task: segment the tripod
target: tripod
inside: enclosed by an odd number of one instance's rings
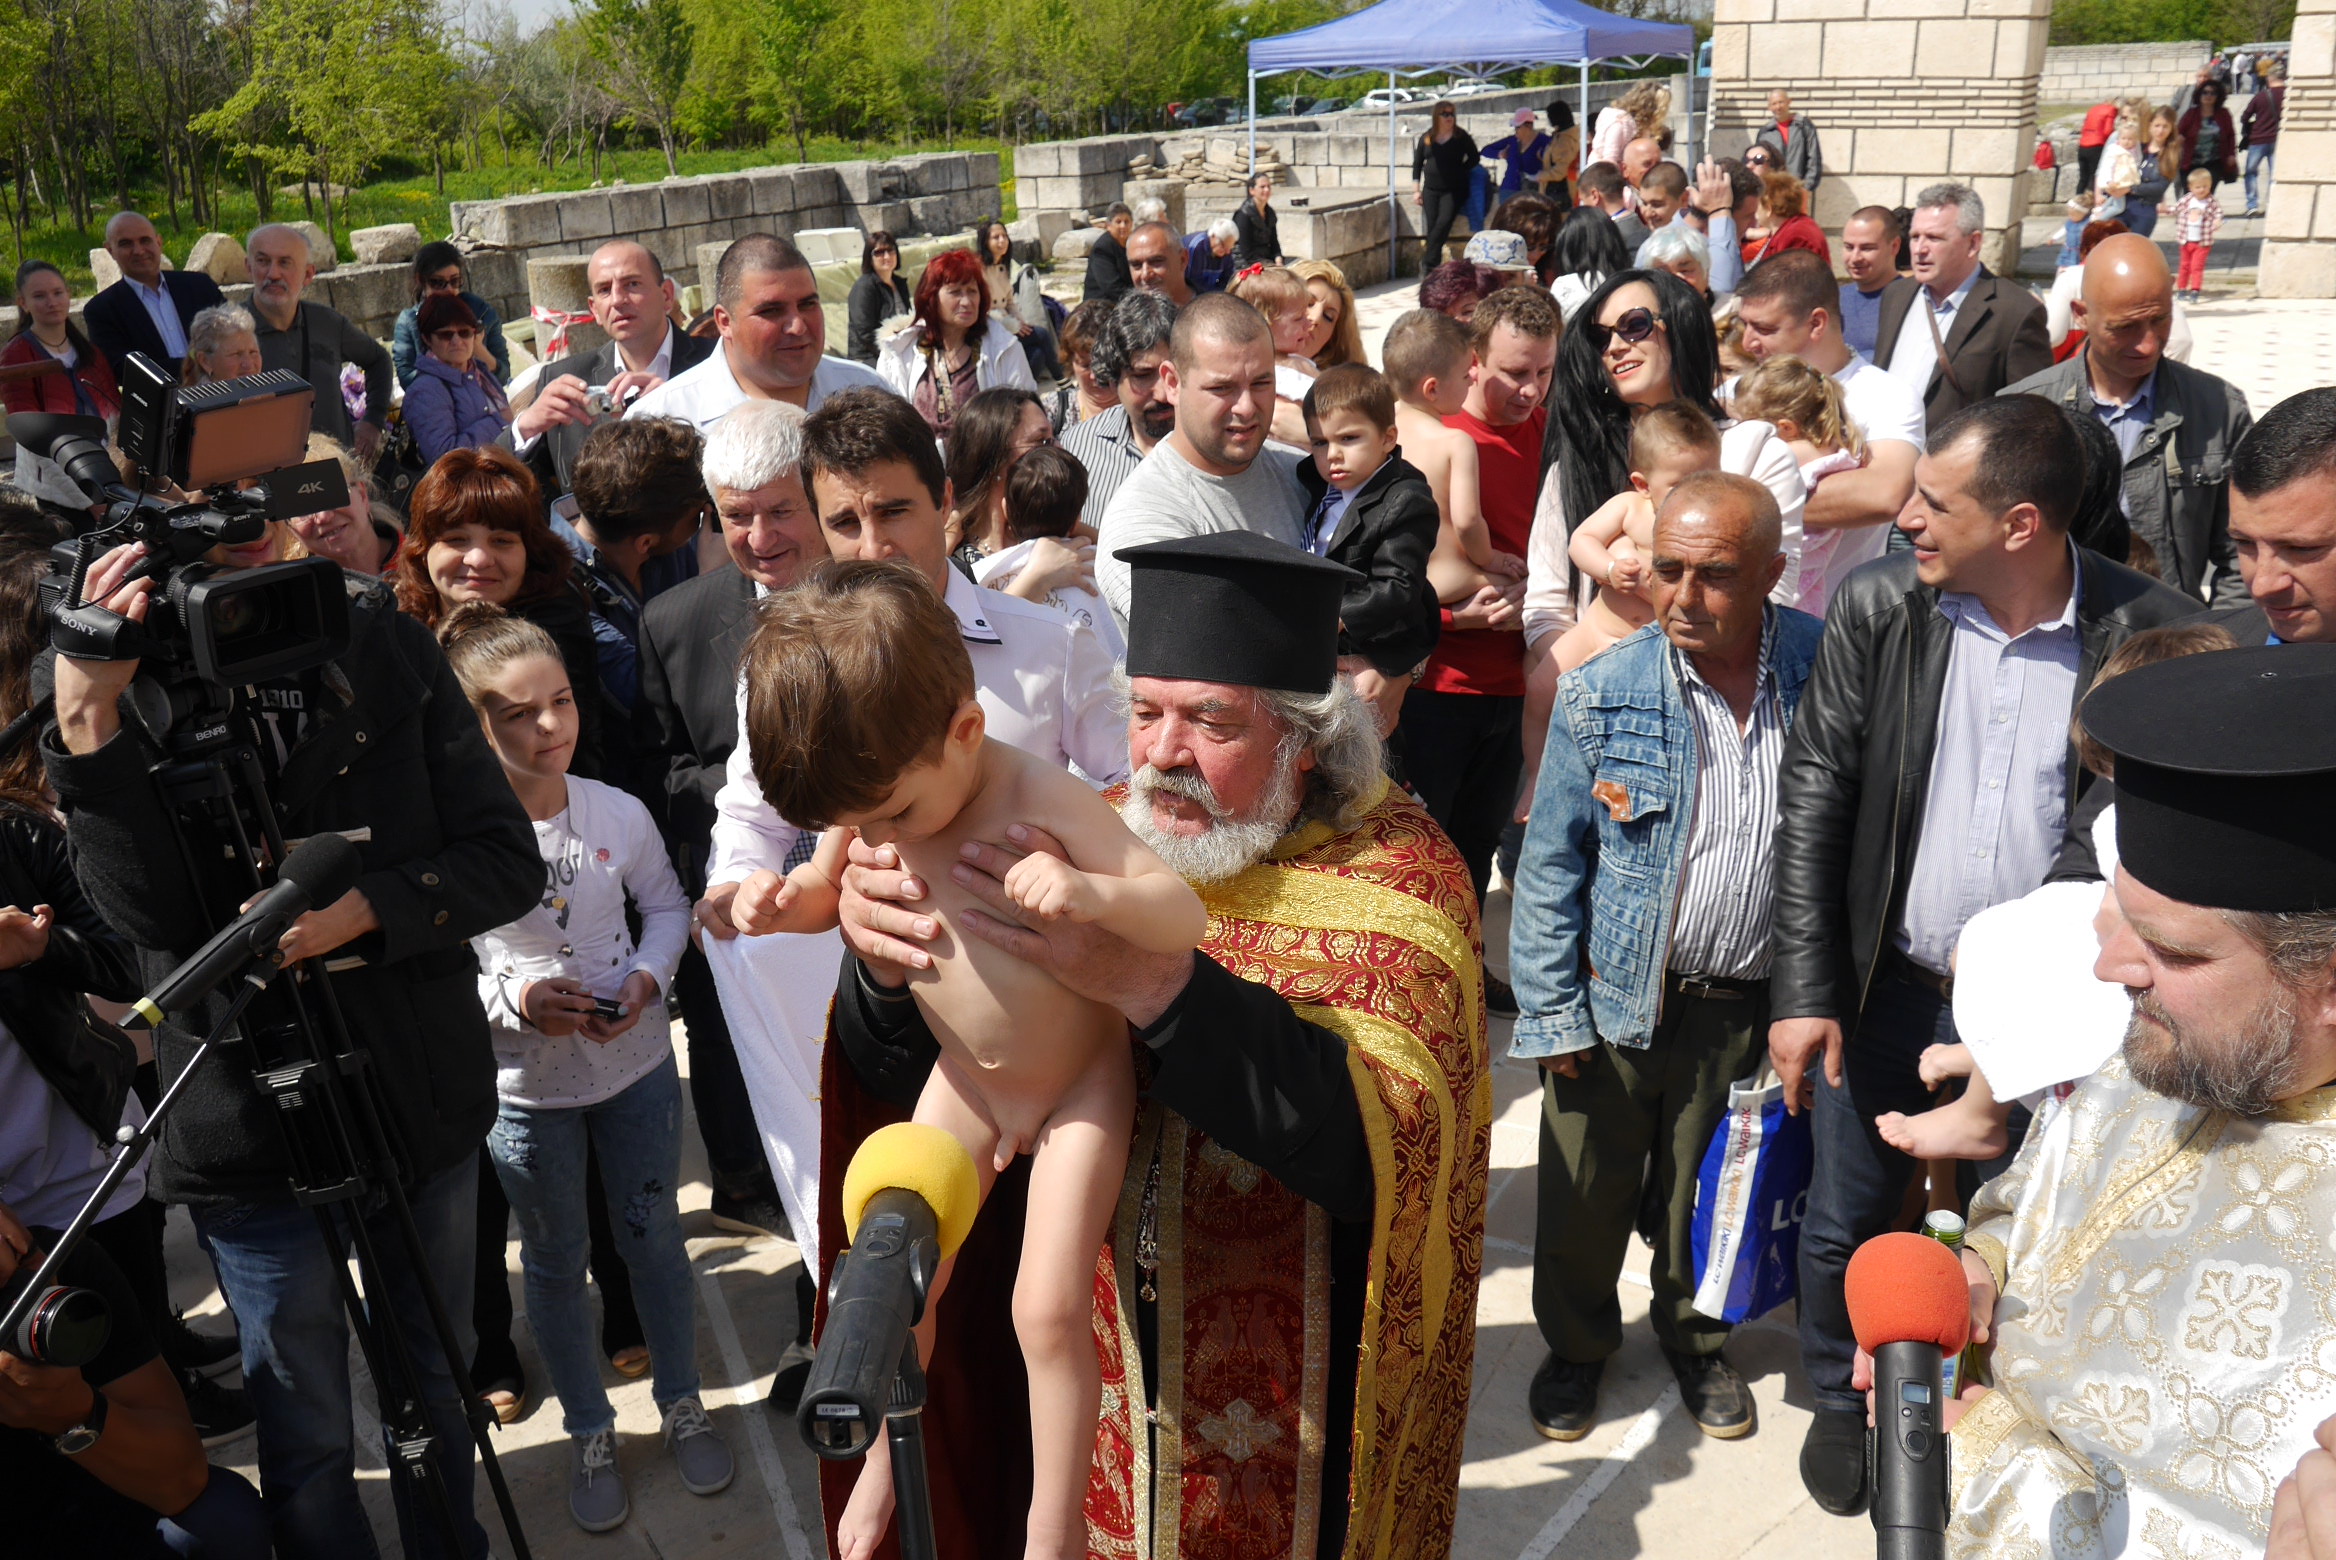
[[[461,1555],[463,1527],[438,1461],[468,1450],[444,1444],[432,1422],[412,1350],[391,1309],[381,1250],[368,1214],[386,1209],[396,1250],[423,1302],[517,1560],[529,1560],[530,1550],[488,1432],[495,1421],[471,1381],[406,1196],[404,1159],[376,1093],[367,1050],[352,1041],[324,960],[303,960],[281,980],[273,955],[259,958],[237,982],[224,1014],[182,1067],[143,1128],[121,1134],[123,1149],[24,1292],[28,1304],[95,1220],[98,1211],[153,1141],[190,1079],[215,1051],[238,1046],[284,1134],[293,1196],[313,1213],[339,1295],[375,1386],[392,1476],[416,1517],[438,1531],[445,1555]],[[266,886],[265,869],[283,860],[287,849],[257,749],[255,724],[231,691],[194,680],[163,689],[173,714],[156,779],[180,816],[173,837],[190,885],[213,880],[198,864],[187,822],[199,816],[209,838],[228,845],[237,904]]]

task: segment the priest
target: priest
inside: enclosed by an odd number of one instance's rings
[[[1490,1107],[1477,909],[1465,867],[1426,813],[1388,782],[1370,710],[1336,674],[1337,618],[1348,570],[1268,539],[1238,532],[1133,547],[1127,678],[1131,779],[1114,797],[1131,828],[1198,889],[1212,916],[1198,953],[1155,957],[1087,926],[1020,927],[999,885],[1015,858],[1052,842],[1026,829],[954,870],[995,915],[967,911],[948,929],[884,851],[857,855],[843,910],[848,943],[823,1078],[823,1245],[831,1255],[843,1244],[833,1188],[865,1133],[908,1112],[938,1051],[903,983],[929,940],[953,932],[987,940],[1124,1014],[1142,1101],[1119,1213],[1095,1275],[1095,1340],[1105,1368],[1103,1405],[1087,1507],[1090,1556],[1234,1560],[1392,1555],[1439,1560],[1450,1548],[1472,1362],[1488,1161]],[[1023,1216],[1021,1165],[999,1180],[940,1304],[926,1433],[942,1555],[1018,1558],[1029,1489],[1027,1400],[1008,1305]],[[830,1532],[856,1467],[824,1466]]]
[[[1992,1333],[1991,1385],[1954,1422],[1952,1553],[1958,1556],[2239,1556],[2264,1552],[2277,1489],[2336,1406],[2336,930],[2336,645],[2238,649],[2159,663],[2100,686],[2082,707],[2084,730],[2116,756],[2118,866],[2095,974],[2128,989],[2134,1005],[2122,1055],[2085,1083],[1975,1202],[1964,1255],[1973,1290],[1975,1338]]]

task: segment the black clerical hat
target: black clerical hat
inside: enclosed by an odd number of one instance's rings
[[[2336,644],[2256,647],[2188,656],[2136,669],[2098,687],[2083,703],[2082,724],[2094,739],[2114,754],[2119,863],[2143,884],[2178,901],[2210,907],[2269,912],[2336,910]]]
[[[1354,571],[1272,538],[1243,530],[1136,545],[1114,552],[1131,570],[1127,675],[1223,683],[1313,694],[1327,692],[1335,682],[1340,611],[1344,588],[1361,578]]]

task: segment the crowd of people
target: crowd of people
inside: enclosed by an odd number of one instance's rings
[[[296,921],[282,952],[329,969],[401,1156],[415,1258],[378,1199],[311,1213],[249,1065],[203,1064],[147,1169],[121,1185],[65,1276],[108,1297],[115,1337],[85,1368],[0,1363],[0,1474],[34,1551],[346,1560],[378,1552],[359,1496],[340,1250],[366,1236],[414,1370],[452,1535],[396,1485],[409,1552],[484,1556],[464,1412],[418,1285],[444,1296],[473,1389],[507,1423],[548,1391],[570,1442],[567,1517],[597,1533],[631,1516],[608,1379],[647,1377],[682,1487],[715,1498],[736,1462],[703,1398],[679,1200],[686,1078],[720,1227],[805,1248],[770,1403],[791,1414],[809,1366],[820,1270],[848,1243],[841,1167],[871,1131],[908,1120],[966,1144],[986,1203],[919,1335],[942,1551],[1077,1555],[1131,1523],[1423,1557],[1450,1549],[1484,1240],[1492,1016],[1542,1091],[1532,1308],[1547,1351],[1516,1406],[1542,1436],[1573,1442],[1597,1426],[1632,1233],[1652,1243],[1650,1321],[1693,1423],[1718,1440],[1753,1433],[1758,1409],[1697,1289],[1696,1178],[1734,1086],[1772,1073],[1814,1141],[1797,1270],[1801,1356],[1816,1402],[1800,1473],[1829,1513],[1868,1505],[1867,1378],[1843,1294],[1851,1253],[1922,1206],[1965,1211],[1974,1329],[1995,1351],[1956,1404],[1956,1531],[1998,1550],[2240,1552],[2295,1541],[2326,1490],[2330,1086],[2336,1086],[2335,389],[2265,408],[2172,350],[2189,263],[2090,210],[2059,352],[2047,300],[1983,264],[1983,202],[1954,181],[1820,228],[1818,130],[1781,91],[1743,154],[1681,166],[1657,86],[1482,148],[1439,112],[1419,142],[1425,274],[1373,356],[1339,268],[1281,254],[1267,177],[1201,233],[1115,205],[1065,313],[996,223],[909,275],[892,234],[870,232],[834,355],[812,265],[783,234],[739,238],[709,277],[710,335],[689,333],[658,255],[622,240],[590,256],[588,310],[607,341],[512,377],[512,351],[452,245],[425,245],[390,348],[303,295],[314,269],[296,229],[253,232],[249,307],[162,263],[151,223],[124,212],[106,230],[124,277],[72,322],[62,275],[28,264],[9,409],[115,416],[133,352],[202,383],[287,367],[314,386],[312,457],[341,463],[349,499],[212,553],[222,572],[327,558],[345,577],[351,639],[332,662],[234,691],[282,836],[359,831],[358,887]],[[33,733],[0,764],[0,1284],[55,1238],[228,998],[167,1015],[140,1069],[106,1023],[249,896],[216,808],[184,806],[134,663],[47,652],[33,598],[55,542],[92,522],[88,496],[32,461],[0,500],[0,711]],[[722,994],[723,944],[841,934],[844,955],[814,1094],[781,1103],[748,1058],[787,1039]],[[237,1335],[195,1332],[169,1309],[162,1204],[189,1207]],[[872,1554],[894,1514],[888,1462],[822,1470],[835,1552]],[[130,547],[86,559],[86,599],[138,619],[155,589]],[[2166,191],[2220,108],[2206,91],[2146,130]],[[1486,157],[1499,194],[1456,261],[1442,252]],[[203,1457],[256,1424],[259,1492]],[[516,1228],[533,1360],[517,1346],[504,1247]],[[2143,181],[2108,157],[2096,183],[2131,214]],[[1507,950],[1483,947],[1481,905],[1510,895]],[[774,1160],[773,1122],[818,1121]],[[2049,988],[2072,1018],[2006,998]]]

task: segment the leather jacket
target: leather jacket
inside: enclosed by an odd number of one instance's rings
[[[1921,825],[1952,641],[1952,624],[1938,609],[1940,590],[1920,583],[1913,554],[1894,554],[1860,567],[1841,585],[1829,607],[1825,633],[1788,740],[1780,768],[1771,1018],[1832,1017],[1850,1034],[1901,915]],[[2135,632],[2197,615],[2195,599],[2092,552],[2078,548],[2080,659],[2076,694],[2080,701],[2108,654]],[[2091,779],[2071,752],[2064,767],[2071,811]]]
[[[2253,425],[2244,395],[2217,376],[2165,357],[2154,376],[2152,421],[2122,473],[2123,500],[2132,530],[2156,549],[2162,578],[2217,607],[2243,604],[2248,599],[2229,532],[2228,468],[2230,455]],[[2082,349],[2067,360],[2006,388],[2001,394],[2034,394],[2057,402],[2078,415],[2092,416],[2095,403],[2085,365],[2086,353]]]

